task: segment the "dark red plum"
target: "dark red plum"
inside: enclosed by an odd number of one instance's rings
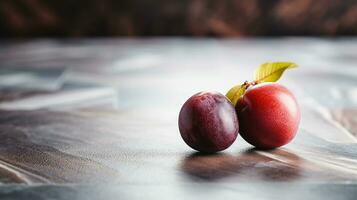
[[[208,153],[212,153],[224,150],[230,146],[235,140],[238,134],[238,119],[234,107],[228,99],[222,94],[215,92],[201,92],[194,95],[187,100],[182,107],[179,116],[179,129],[182,137],[186,144],[198,151]]]

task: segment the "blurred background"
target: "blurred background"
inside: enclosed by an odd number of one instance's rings
[[[268,1],[258,0],[182,0],[178,1],[170,0],[100,0],[79,0],[75,1],[65,0],[60,1],[48,0],[0,0],[0,37],[4,38],[41,37],[81,37],[104,36],[200,36],[226,37],[247,36],[316,35],[323,36],[355,35],[357,31],[357,1],[353,0],[338,1],[334,0],[272,0]]]
[[[80,95],[86,103],[90,97],[97,103],[99,96],[111,104],[123,107],[137,107],[141,98],[150,98],[160,107],[166,103],[171,108],[180,106],[186,97],[197,91],[204,90],[226,91],[234,84],[241,83],[249,77],[256,66],[268,61],[294,61],[302,67],[294,76],[307,77],[304,70],[316,70],[309,83],[321,78],[316,84],[318,92],[326,88],[325,96],[319,95],[322,104],[333,107],[343,100],[350,104],[349,98],[343,98],[355,84],[355,77],[347,78],[356,73],[355,66],[357,62],[357,39],[351,36],[357,35],[357,1],[353,0],[338,1],[334,0],[269,0],[175,0],[60,0],[0,0],[0,108],[41,108],[61,104],[69,104]],[[45,101],[36,99],[9,105],[3,103],[39,95],[45,92],[49,99]],[[348,83],[336,89],[336,82],[342,83],[341,79]],[[66,92],[62,99],[53,95],[60,92]],[[144,92],[137,94],[134,88],[141,88]],[[171,97],[164,100],[155,99],[162,96]],[[325,102],[327,98],[337,100],[333,101]],[[122,96],[117,100],[117,91]],[[353,100],[356,93],[350,93]],[[320,84],[324,79],[329,83]],[[343,72],[343,77],[335,78]],[[338,95],[336,91],[345,91]],[[326,77],[333,77],[333,81]],[[325,71],[328,75],[322,76]]]

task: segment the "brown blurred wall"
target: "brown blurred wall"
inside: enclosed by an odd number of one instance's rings
[[[330,36],[341,35],[357,35],[357,0],[321,0],[317,1],[309,0],[184,0],[70,0],[0,0],[0,37],[45,37],[118,36],[152,36],[171,35],[194,36],[217,36],[221,37],[238,36],[268,36],[291,35],[326,35]]]

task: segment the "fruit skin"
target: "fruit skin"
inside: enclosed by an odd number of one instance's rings
[[[290,142],[296,134],[300,120],[300,110],[296,100],[292,93],[288,89],[281,85],[276,83],[263,83],[249,88],[246,92],[238,101],[236,105],[236,110],[238,117],[240,120],[240,134],[247,142],[260,149],[273,149],[284,145]]]
[[[224,95],[216,92],[201,92],[194,95],[187,100],[182,107],[179,116],[179,129],[182,137],[186,144],[198,151],[208,153],[212,153],[224,150],[230,146],[235,140],[238,134],[238,121],[234,106],[231,103]]]

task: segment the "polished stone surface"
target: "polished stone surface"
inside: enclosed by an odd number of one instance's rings
[[[357,194],[357,126],[356,122],[357,94],[357,39],[329,40],[325,39],[303,38],[226,40],[202,39],[158,39],[76,40],[43,40],[20,42],[10,42],[0,46],[0,67],[6,68],[1,75],[11,81],[6,83],[0,78],[0,197],[11,199],[156,199],[160,198],[173,199],[239,198],[262,199],[354,199]],[[224,152],[212,155],[204,155],[191,150],[182,140],[178,131],[177,120],[180,107],[189,96],[201,90],[215,90],[224,93],[233,85],[251,79],[254,68],[265,61],[288,60],[299,64],[300,68],[288,71],[280,81],[296,95],[302,112],[301,124],[296,137],[290,144],[272,151],[258,151],[238,137],[234,144]],[[35,81],[56,81],[58,87],[20,87]],[[50,79],[46,79],[47,75],[38,71],[55,69]],[[33,72],[32,79],[24,79],[23,72]]]

